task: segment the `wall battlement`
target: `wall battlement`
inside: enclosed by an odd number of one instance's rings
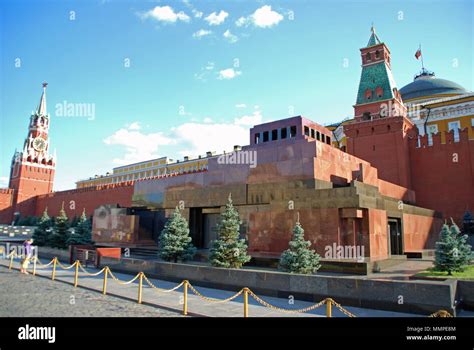
[[[474,143],[474,139],[469,139],[469,131],[468,127],[458,131],[458,138],[453,130],[446,132],[439,132],[432,135],[430,139],[427,135],[420,135],[416,137],[410,138],[409,145],[411,150],[420,151],[427,150],[436,151],[448,145],[463,147],[466,145],[471,148]],[[442,142],[444,135],[446,142]],[[472,126],[471,129],[474,129]]]

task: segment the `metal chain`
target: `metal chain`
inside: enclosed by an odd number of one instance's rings
[[[257,296],[254,292],[249,289],[248,291],[251,296],[259,303],[264,306],[272,309],[278,311],[288,313],[302,313],[310,311],[315,309],[325,304],[328,299],[325,299],[318,303],[305,308],[299,309],[286,309],[278,307],[269,303]]]
[[[141,272],[137,274],[134,278],[129,281],[124,282],[117,278],[108,267],[107,267],[109,275],[110,275],[113,280],[122,285],[127,285],[133,283],[138,277],[139,279],[140,274],[142,274]]]
[[[182,282],[178,285],[171,289],[163,289],[156,286],[147,278],[145,274],[143,274],[143,277],[144,279],[151,288],[156,290],[159,292],[167,293],[170,292],[174,291],[180,288],[184,283],[184,281]]]
[[[338,308],[342,313],[349,317],[356,317],[356,316],[347,310],[345,309],[339,304],[332,299],[330,298],[328,298],[332,304]]]
[[[70,266],[66,267],[63,265],[57,260],[57,264],[60,265],[58,266],[65,270],[72,269],[70,268],[74,267],[76,263],[71,264]]]
[[[188,285],[192,292],[200,298],[206,301],[216,303],[223,303],[228,302],[236,298],[243,293],[244,289],[242,289],[238,292],[230,297],[226,299],[220,299],[210,298],[203,295],[198,291],[189,283],[188,284]]]
[[[44,264],[36,257],[33,259],[37,261],[35,262],[41,266],[39,267],[49,267],[52,263],[53,265],[54,259],[52,259],[48,264]]]
[[[79,263],[79,267],[82,271],[83,272],[89,276],[97,276],[101,274],[107,267],[105,267],[101,270],[95,273],[91,273],[86,270],[82,265],[82,264]]]

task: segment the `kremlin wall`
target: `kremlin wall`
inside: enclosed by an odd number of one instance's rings
[[[277,256],[287,247],[298,212],[306,236],[321,255],[326,247],[333,245],[364,247],[366,257],[375,260],[433,249],[442,223],[450,216],[459,223],[466,210],[474,211],[474,143],[472,127],[446,132],[420,134],[420,123],[409,115],[391,72],[390,51],[372,29],[368,45],[361,49],[362,71],[354,118],[337,126],[344,138],[335,144],[335,128],[322,126],[302,116],[298,116],[254,126],[250,131],[250,144],[234,151],[242,157],[237,161],[210,154],[204,159],[199,158],[200,166],[183,171],[150,176],[97,186],[81,180],[80,188],[52,193],[55,159],[48,154],[49,117],[46,113],[46,88],[45,84],[39,107],[31,117],[28,134],[23,151],[15,154],[12,163],[9,189],[0,189],[0,223],[11,223],[14,216],[39,216],[47,208],[51,216],[57,215],[63,203],[69,217],[80,214],[84,207],[88,215],[94,215],[94,239],[98,244],[112,246],[137,246],[154,243],[168,216],[179,203],[183,203],[183,214],[188,220],[193,243],[199,248],[206,249],[215,237],[215,225],[230,192],[242,219],[241,235],[248,239],[250,253],[254,256]],[[385,115],[381,111],[387,104],[396,107],[393,114]],[[256,159],[255,167],[242,160],[252,156]]]

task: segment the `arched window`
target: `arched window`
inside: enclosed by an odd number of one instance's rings
[[[363,112],[362,119],[362,120],[367,121],[367,120],[371,120],[372,118],[370,112],[365,112],[364,114]]]
[[[366,60],[369,61],[371,60],[371,55],[369,51],[366,55]]]
[[[370,100],[372,97],[372,90],[368,88],[369,89],[366,89],[364,96],[366,100]]]
[[[380,54],[379,50],[376,50],[375,53],[375,57],[377,60],[380,56]]]
[[[378,85],[375,91],[377,97],[380,98],[383,96],[383,89],[379,86]]]

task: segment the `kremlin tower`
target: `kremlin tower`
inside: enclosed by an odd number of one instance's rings
[[[344,126],[344,132],[347,138],[347,152],[357,157],[368,161],[378,169],[378,175],[382,179],[407,188],[411,188],[409,151],[408,146],[408,141],[410,137],[416,136],[416,129],[411,121],[407,117],[407,109],[404,105],[392,74],[390,51],[386,45],[380,40],[372,25],[371,34],[367,46],[360,49],[362,62],[362,70],[354,112],[354,122]]]
[[[46,91],[47,83],[43,83],[43,92],[38,106],[35,112],[32,113],[28,127],[28,133],[24,142],[23,151],[15,151],[11,164],[9,188],[13,189],[14,193],[13,201],[16,205],[14,211],[16,215],[22,214],[23,209],[29,210],[23,206],[28,205],[27,200],[39,195],[52,192],[55,170],[56,156],[49,153],[49,139],[48,135],[50,123],[50,116],[47,112],[46,105]]]

